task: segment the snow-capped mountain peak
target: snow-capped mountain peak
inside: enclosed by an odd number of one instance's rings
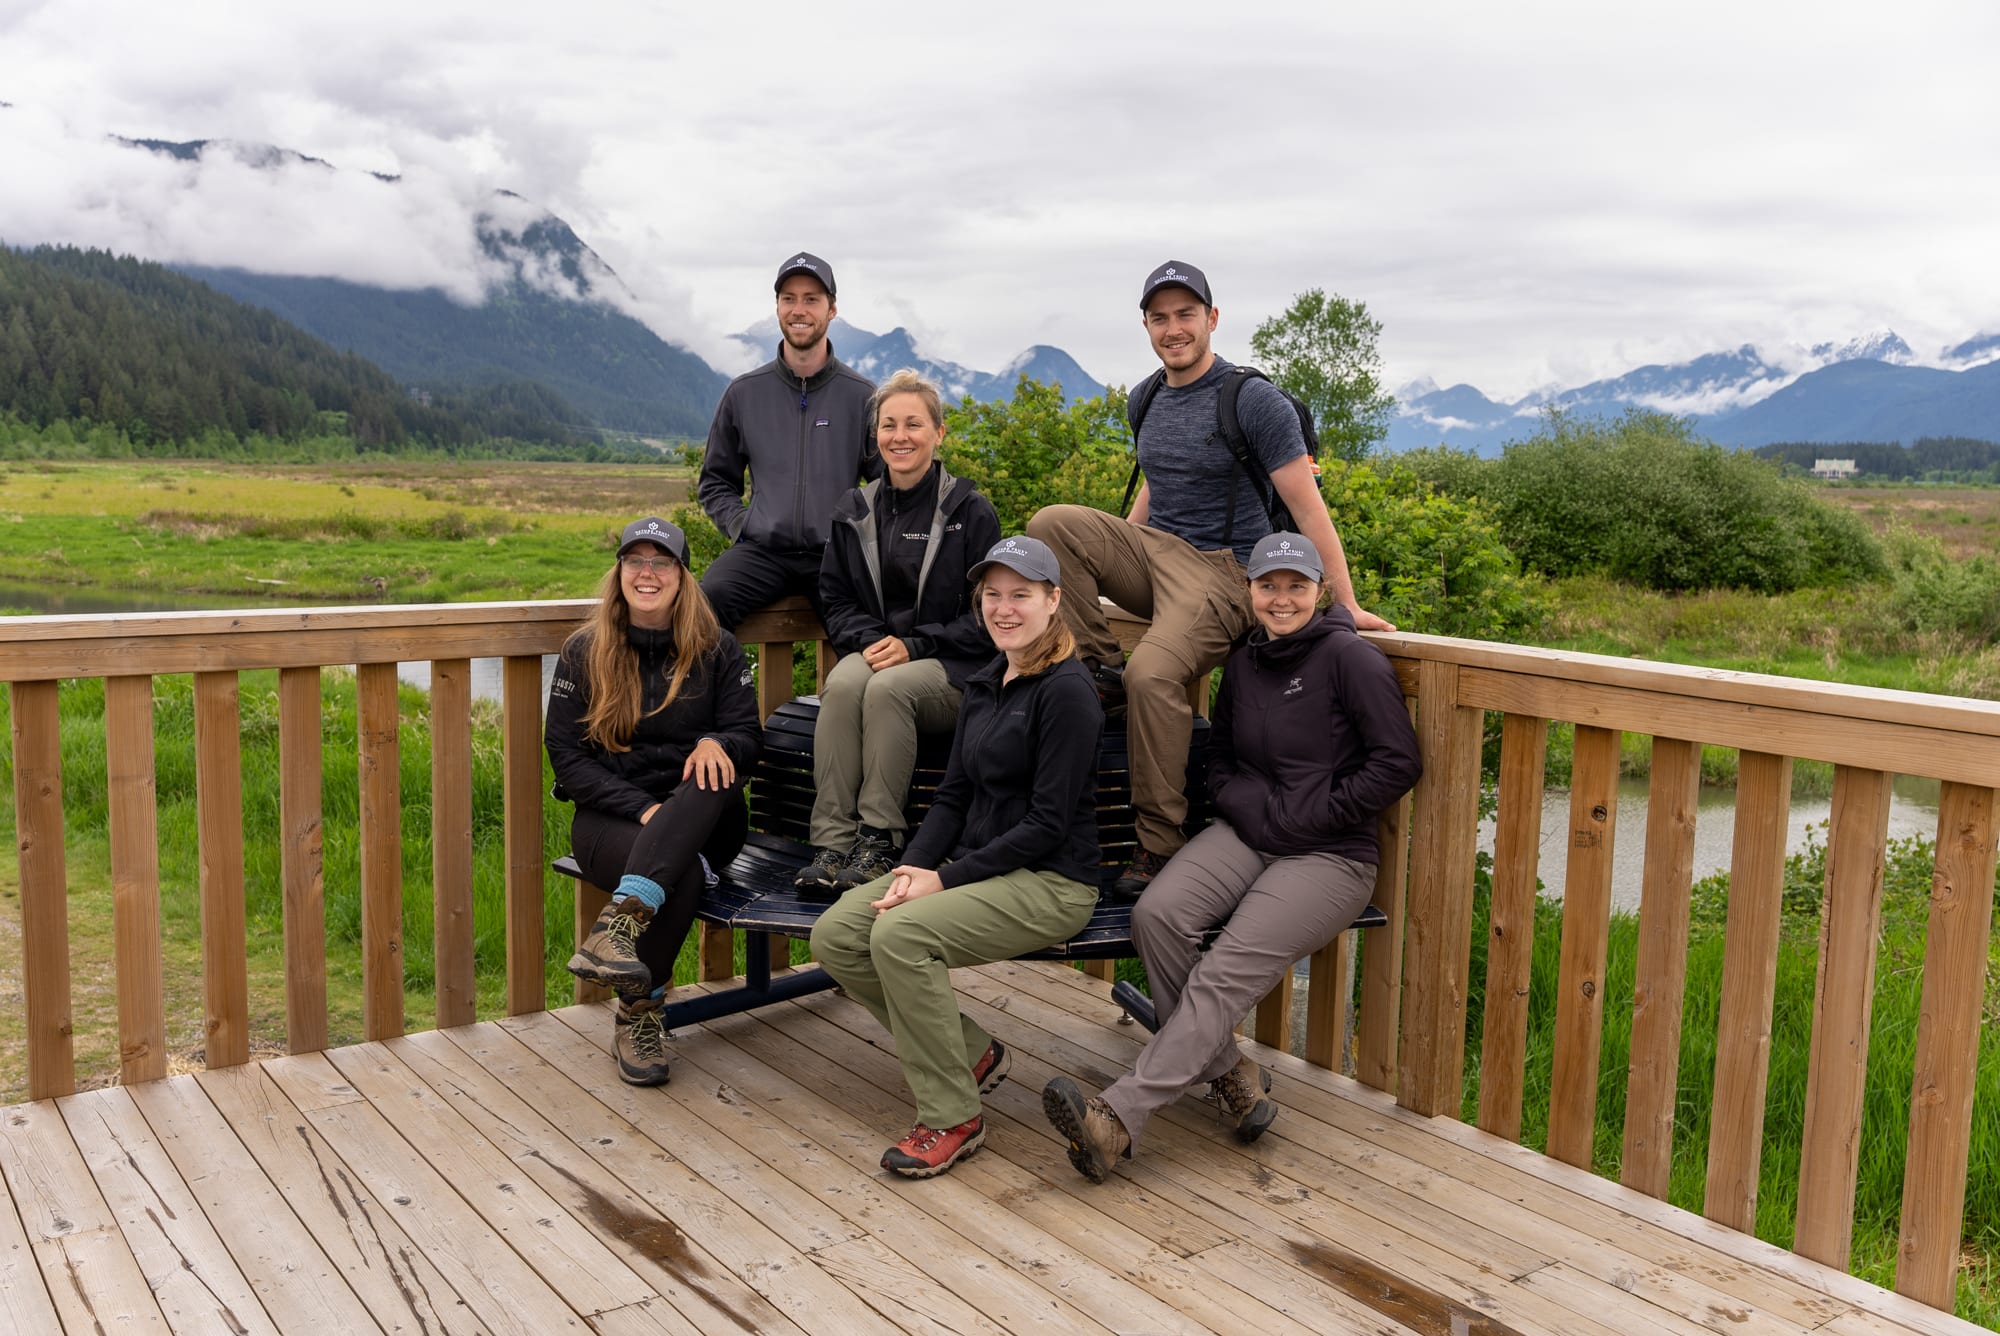
[[[1813,345],[1810,350],[1811,357],[1820,365],[1859,360],[1875,360],[1897,365],[1914,365],[1918,360],[1911,346],[1892,330],[1884,328],[1852,338],[1841,343],[1826,342]]]

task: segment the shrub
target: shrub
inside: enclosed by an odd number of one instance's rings
[[[1979,555],[1953,562],[1938,540],[1900,529],[1891,535],[1888,545],[1894,603],[1905,626],[1918,632],[1941,632],[1986,640],[2000,634],[2000,568],[1990,556]]]
[[[1069,501],[1120,514],[1133,460],[1131,437],[1124,420],[1126,394],[1115,388],[1103,396],[1065,404],[1060,387],[1021,378],[1011,400],[981,403],[968,398],[946,412],[946,437],[940,452],[946,470],[972,481],[995,506],[1003,533],[1020,534],[1031,516],[1044,505]]]

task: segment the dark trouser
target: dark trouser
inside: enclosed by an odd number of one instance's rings
[[[746,617],[783,595],[802,594],[810,601],[817,616],[820,612],[819,581],[821,550],[783,552],[745,540],[730,546],[708,566],[699,583],[724,629],[733,631]]]
[[[748,818],[740,784],[724,790],[702,790],[688,779],[677,786],[647,824],[578,805],[572,821],[572,850],[588,882],[607,891],[614,890],[627,872],[643,876],[664,888],[666,901],[636,942],[639,957],[659,984],[671,982],[674,966],[704,887],[699,858],[702,853],[718,871],[741,850],[747,836]]]
[[[1274,857],[1246,845],[1226,822],[1217,821],[1192,839],[1149,884],[1132,912],[1132,937],[1146,970],[1160,1027],[1129,1073],[1103,1093],[1137,1149],[1151,1116],[1191,1087],[1220,1077],[1239,1061],[1234,1027],[1298,960],[1321,948],[1351,923],[1371,896],[1376,868],[1329,852]],[[1200,945],[1206,932],[1220,925],[1221,933],[1205,952]]]

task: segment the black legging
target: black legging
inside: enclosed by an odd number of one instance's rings
[[[702,790],[691,779],[678,784],[647,823],[581,806],[576,807],[572,824],[572,850],[587,880],[607,892],[615,889],[626,872],[646,877],[665,889],[665,902],[636,942],[639,957],[653,975],[656,985],[671,982],[672,972],[704,887],[697,854],[703,854],[718,871],[740,851],[747,836],[748,818],[740,783],[723,790]]]

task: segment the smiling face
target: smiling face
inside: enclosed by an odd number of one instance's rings
[[[793,274],[782,283],[777,292],[776,313],[782,336],[792,349],[802,352],[811,351],[824,340],[835,312],[834,302],[818,279],[808,274]]]
[[[982,575],[979,596],[981,617],[995,646],[1013,660],[1046,632],[1056,617],[1060,592],[1042,582],[1029,580],[1006,566],[995,564]]]
[[[650,542],[640,542],[631,546],[619,560],[620,588],[628,607],[630,624],[649,629],[660,629],[667,626],[683,575],[683,567],[664,549]]]
[[[892,486],[904,490],[917,485],[929,469],[943,436],[942,426],[931,418],[929,404],[916,393],[896,393],[883,399],[877,414],[877,443]]]
[[[1280,637],[1293,633],[1305,625],[1315,612],[1321,585],[1302,573],[1275,569],[1250,581],[1251,602],[1256,618],[1271,637]]]
[[[1159,289],[1145,305],[1143,320],[1151,343],[1165,370],[1168,385],[1182,385],[1197,379],[1208,370],[1213,358],[1210,346],[1210,337],[1217,324],[1218,308],[1204,306],[1199,296],[1186,288],[1170,286]]]

